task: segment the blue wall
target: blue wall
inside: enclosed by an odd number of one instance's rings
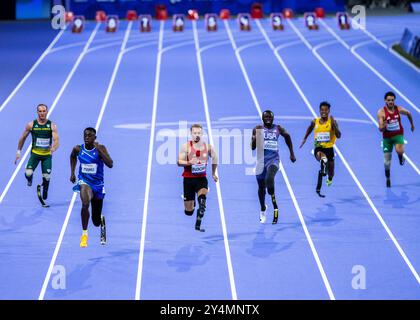
[[[70,0],[70,10],[77,14],[83,15],[89,19],[93,19],[97,10],[103,10],[108,14],[116,14],[124,18],[128,9],[135,9],[138,13],[154,15],[156,4],[165,4],[168,10],[169,15],[176,13],[186,13],[189,9],[196,8],[201,16],[207,13],[219,13],[221,9],[226,8],[230,10],[232,14],[243,12],[249,12],[253,2],[258,2],[262,3],[265,14],[269,14],[271,12],[280,11],[285,8],[291,8],[296,12],[312,11],[319,6],[323,7],[327,12],[333,13],[344,10],[344,0],[249,0],[162,0],[158,1],[132,0]]]
[[[16,0],[16,19],[41,19],[50,18],[50,0]]]

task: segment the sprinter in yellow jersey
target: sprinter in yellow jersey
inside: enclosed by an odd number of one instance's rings
[[[331,106],[328,102],[324,101],[320,103],[320,117],[313,120],[308,128],[301,144],[300,149],[305,143],[307,138],[315,128],[314,137],[314,156],[320,163],[321,169],[318,174],[318,181],[316,189],[317,194],[321,197],[326,197],[320,193],[323,176],[326,176],[328,170],[328,177],[325,183],[329,186],[331,185],[334,174],[334,146],[336,139],[341,137],[341,133],[338,127],[337,121],[331,116],[329,116]]]
[[[25,176],[28,182],[28,186],[32,186],[33,172],[41,161],[43,184],[42,198],[47,200],[52,164],[52,153],[59,147],[59,139],[57,131],[57,126],[48,119],[47,118],[48,107],[44,104],[39,104],[37,107],[38,118],[26,124],[24,131],[18,142],[18,149],[16,154],[15,163],[16,164],[20,157],[22,148],[28,135],[31,134],[32,138],[32,142],[31,155],[26,167]]]

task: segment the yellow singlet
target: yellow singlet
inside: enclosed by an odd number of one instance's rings
[[[315,119],[315,126],[314,131],[315,139],[314,143],[315,147],[330,148],[334,146],[336,139],[335,133],[331,125],[331,121],[330,117],[325,123],[321,124],[320,121],[321,117]]]

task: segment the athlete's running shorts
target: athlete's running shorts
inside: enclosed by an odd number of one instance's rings
[[[79,179],[77,183],[73,188],[73,191],[79,193],[80,191],[80,185],[85,184],[83,185],[88,185],[91,189],[93,193],[93,198],[96,199],[104,199],[105,195],[105,189],[104,185],[91,185],[82,180]]]
[[[383,138],[382,143],[383,152],[386,153],[392,152],[393,148],[394,145],[399,144],[404,144],[404,136],[402,135],[396,135],[396,136],[388,138]]]
[[[204,189],[208,189],[208,181],[206,177],[200,177],[196,178],[184,178],[183,181],[183,189],[184,201],[190,201],[195,200],[195,194],[200,190],[204,188]]]

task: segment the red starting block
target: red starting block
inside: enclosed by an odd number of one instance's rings
[[[241,31],[249,31],[251,30],[251,26],[250,22],[251,16],[247,13],[239,13],[238,16],[238,23]]]
[[[270,15],[270,19],[273,30],[284,30],[284,26],[283,23],[284,18],[282,14],[280,13],[273,13]]]
[[[217,31],[217,15],[215,14],[206,14],[205,17],[205,23],[207,31]]]
[[[107,17],[106,26],[106,32],[112,33],[110,32],[116,32],[118,26],[118,22],[119,20],[118,16],[114,15],[110,15]]]
[[[345,12],[337,12],[336,16],[339,28],[342,30],[349,30],[350,28],[349,18],[347,13]]]
[[[319,27],[316,21],[316,14],[313,12],[306,12],[304,15],[305,24],[308,29],[311,30],[318,30],[319,28]]]
[[[283,14],[286,19],[290,19],[294,17],[294,13],[292,9],[288,8],[286,8],[283,10]]]
[[[129,21],[133,21],[137,20],[138,16],[137,17],[137,12],[134,10],[128,10],[127,12],[126,19]]]
[[[230,11],[227,9],[222,9],[220,12],[220,19],[224,20],[229,19],[230,19]]]
[[[140,28],[140,32],[150,32],[151,30],[151,25],[152,19],[151,15],[141,15],[139,16]]]
[[[174,14],[173,17],[173,31],[176,32],[180,32],[184,31],[185,20],[185,16],[182,14]]]
[[[97,11],[95,17],[96,22],[105,22],[107,18],[106,15],[105,11]]]
[[[69,11],[66,11],[65,16],[65,20],[66,24],[68,22],[72,22],[74,18],[74,16],[73,12]]]
[[[263,7],[261,3],[253,3],[251,9],[251,17],[254,19],[262,19],[263,17]]]
[[[321,7],[317,7],[315,10],[316,17],[319,18],[325,18],[325,12],[323,8]]]
[[[193,9],[189,9],[191,10],[188,10],[188,19],[191,20],[198,20],[199,18],[199,16],[197,10]]]
[[[155,9],[156,15],[156,19],[159,20],[167,20],[168,18],[168,13],[165,5],[161,4],[157,5],[156,5]]]
[[[83,31],[85,22],[85,17],[83,16],[75,16],[73,20],[72,29],[72,33],[80,33]]]

